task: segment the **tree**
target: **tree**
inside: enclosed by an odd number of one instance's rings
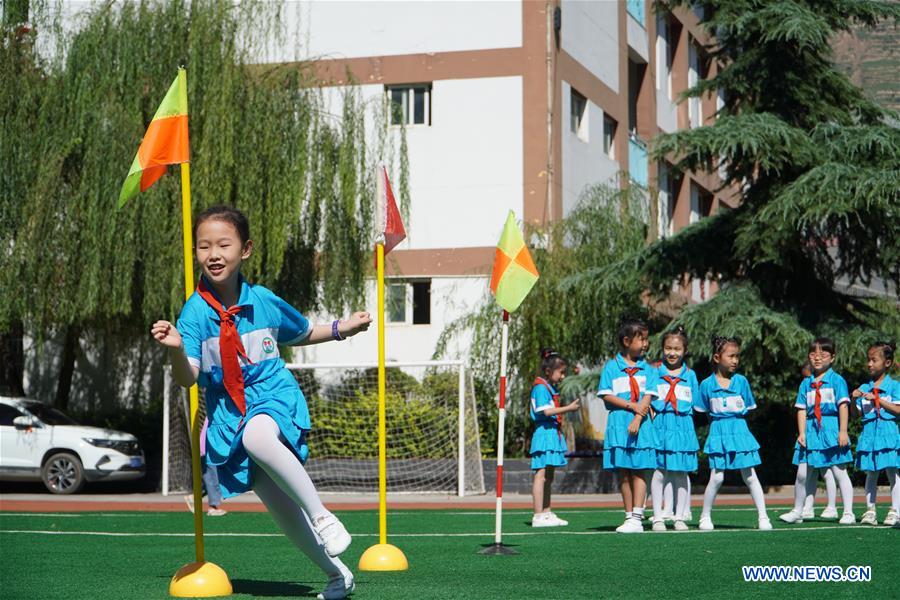
[[[830,44],[836,33],[900,17],[900,4],[875,0],[702,0],[657,2],[657,10],[702,8],[702,24],[715,39],[708,51],[719,67],[717,74],[686,92],[685,97],[719,93],[725,102],[713,124],[663,135],[654,140],[653,157],[672,160],[677,170],[719,172],[724,175],[723,190],[733,190],[741,202],[737,208],[719,212],[612,265],[601,265],[573,278],[572,286],[583,291],[601,281],[600,293],[613,289],[619,273],[637,273],[655,300],[670,298],[673,284],[686,276],[717,280],[722,289],[708,302],[688,306],[671,322],[685,325],[694,341],[695,366],[706,371],[707,340],[714,333],[740,335],[745,342],[742,366],[762,401],[789,406],[808,344],[816,335],[830,335],[838,341],[837,366],[855,386],[863,379],[865,345],[876,338],[900,336],[900,316],[896,294],[900,281],[900,138],[896,115],[876,104],[833,63]],[[868,284],[884,283],[888,297],[851,293],[852,284]]]
[[[373,218],[370,197],[373,158],[385,148],[365,146],[365,108],[353,92],[345,95],[342,115],[330,116],[306,66],[265,67],[248,64],[271,40],[284,41],[278,2],[209,0],[98,4],[82,17],[74,33],[66,33],[60,15],[37,5],[32,30],[24,34],[7,27],[0,54],[0,77],[6,84],[0,91],[0,200],[0,341],[12,340],[21,329],[41,339],[55,331],[63,336],[65,351],[56,403],[65,406],[79,339],[88,330],[140,337],[154,318],[175,317],[183,301],[179,177],[170,175],[119,211],[115,209],[119,190],[140,139],[180,64],[187,66],[194,211],[216,203],[234,204],[249,215],[257,251],[244,270],[249,280],[272,286],[301,309],[338,311],[361,302]],[[21,383],[21,370],[8,375],[3,376]],[[382,107],[374,107],[378,126]]]

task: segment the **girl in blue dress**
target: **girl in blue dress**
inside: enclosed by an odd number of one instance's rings
[[[186,301],[176,327],[167,321],[156,321],[150,334],[169,351],[174,379],[185,388],[196,383],[204,388],[210,422],[207,434],[207,463],[216,466],[225,498],[253,489],[290,541],[330,577],[328,585],[318,597],[327,600],[344,598],[355,588],[352,572],[336,557],[348,547],[352,539],[336,516],[325,508],[304,466],[309,451],[305,441],[311,426],[305,398],[278,352],[278,344],[303,345],[343,339],[368,329],[371,319],[368,313],[358,312],[345,321],[336,320],[328,325],[312,325],[302,314],[264,287],[247,283],[240,274],[242,263],[250,257],[253,249],[248,221],[242,213],[227,206],[215,206],[201,213],[194,222],[195,256],[203,273],[196,292]]]
[[[802,523],[805,498],[815,493],[819,471],[830,471],[841,492],[843,503],[843,514],[840,519],[841,524],[855,524],[852,506],[853,496],[852,484],[845,468],[852,460],[847,429],[849,418],[849,392],[845,380],[831,368],[836,352],[834,341],[829,338],[819,337],[810,344],[808,355],[813,372],[801,382],[795,406],[798,410],[798,438],[795,456],[806,463],[806,480],[801,482],[804,490],[795,494],[795,507],[789,512],[779,517],[787,523]]]
[[[748,428],[745,418],[748,411],[757,407],[747,379],[736,372],[739,362],[741,343],[739,338],[717,336],[713,338],[712,359],[715,371],[700,384],[700,397],[693,410],[709,415],[711,421],[704,449],[709,458],[710,478],[704,496],[704,502],[699,525],[700,530],[712,530],[711,510],[718,492],[724,480],[724,470],[739,470],[744,482],[748,487],[758,512],[758,529],[771,530],[772,526],[766,512],[763,490],[754,468],[761,463],[758,451],[760,446]]]
[[[621,533],[641,533],[648,478],[657,465],[657,449],[660,445],[656,430],[649,418],[650,402],[657,395],[656,370],[643,359],[649,329],[643,321],[629,319],[621,323],[618,332],[618,340],[621,350],[615,358],[607,362],[602,371],[598,391],[609,411],[605,433],[603,456],[604,469],[616,470],[618,476],[625,512],[625,522],[615,530]]]
[[[663,360],[656,371],[657,395],[652,399],[653,424],[660,439],[660,446],[657,452],[657,465],[651,484],[651,493],[653,505],[653,531],[666,531],[663,515],[664,503],[664,489],[667,484],[673,487],[674,508],[673,513],[675,531],[688,530],[685,520],[690,504],[688,473],[696,471],[698,466],[697,456],[699,445],[694,427],[692,414],[693,402],[699,395],[699,385],[695,374],[684,362],[687,346],[687,338],[684,328],[680,327],[663,335]]]
[[[578,410],[581,405],[578,400],[564,406],[560,406],[557,387],[565,378],[567,371],[567,361],[553,349],[543,349],[541,353],[541,377],[536,378],[530,395],[530,416],[535,425],[530,448],[531,466],[534,475],[533,482],[533,527],[547,527],[566,526],[568,522],[560,518],[551,511],[551,490],[555,468],[567,465],[566,455],[567,448],[564,434],[561,427],[563,414]]]
[[[884,525],[900,527],[898,516],[900,509],[900,432],[898,428],[897,419],[900,414],[900,382],[888,375],[894,361],[895,344],[888,342],[875,342],[867,350],[867,365],[872,380],[852,392],[863,421],[863,429],[857,444],[856,467],[867,472],[865,485],[867,508],[860,523],[873,525],[877,524],[876,505],[877,483],[880,471],[885,471],[891,491],[891,507],[883,521]]]

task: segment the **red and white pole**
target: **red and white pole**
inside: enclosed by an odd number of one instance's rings
[[[517,554],[517,552],[502,544],[502,501],[505,422],[506,409],[507,367],[508,330],[509,313],[503,309],[502,314],[501,349],[499,392],[499,413],[497,447],[496,499],[495,532],[495,543],[481,552],[485,554]]]

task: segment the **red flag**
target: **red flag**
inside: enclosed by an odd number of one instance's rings
[[[381,196],[380,200],[383,212],[383,220],[384,254],[386,255],[402,241],[406,238],[406,233],[389,180],[386,168],[382,165],[380,176],[382,177]]]

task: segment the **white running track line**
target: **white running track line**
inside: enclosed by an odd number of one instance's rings
[[[116,532],[75,531],[24,530],[0,530],[0,534],[22,534],[45,535],[119,537],[194,537],[194,533],[138,533]],[[542,531],[540,532],[515,532],[503,533],[504,537],[516,537],[546,535],[569,535],[582,536],[605,535],[629,535],[610,531]],[[456,537],[477,537],[492,538],[494,532],[483,532],[479,533],[411,533],[389,534],[391,538]],[[773,532],[798,532],[820,530],[849,529],[889,530],[894,528],[888,527],[876,527],[865,525],[837,525],[799,528],[786,528],[771,530]],[[680,532],[668,529],[667,533],[674,535],[693,534],[709,535],[714,534],[758,532],[757,528],[723,529],[709,531],[692,530]],[[261,538],[284,537],[282,533],[204,533],[204,537],[232,537]],[[355,537],[378,537],[378,533],[351,533]],[[657,535],[663,532],[652,532],[648,530],[646,533]]]

